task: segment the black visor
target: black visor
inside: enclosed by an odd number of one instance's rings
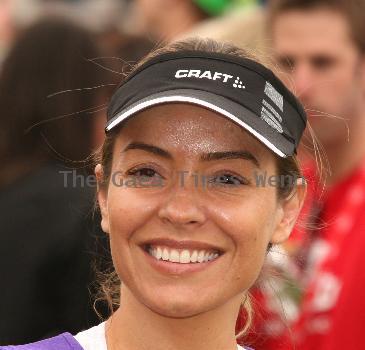
[[[108,110],[108,119],[105,131],[110,131],[126,119],[147,108],[166,103],[190,103],[209,109],[228,118],[245,129],[279,156],[284,157],[289,156],[295,153],[306,124],[306,116],[303,108],[295,97],[269,69],[254,61],[225,54],[194,51],[175,52],[158,55],[141,66],[121,85],[112,97]]]

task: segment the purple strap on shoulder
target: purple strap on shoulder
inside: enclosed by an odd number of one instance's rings
[[[0,346],[0,350],[85,350],[81,346],[76,340],[70,333],[64,333],[54,337],[33,343],[24,345],[12,346]]]

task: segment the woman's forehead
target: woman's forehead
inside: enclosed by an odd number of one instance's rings
[[[164,104],[143,111],[129,119],[121,130],[119,136],[122,142],[138,141],[151,142],[157,143],[162,146],[193,152],[206,152],[214,150],[248,149],[252,152],[262,153],[266,149],[263,145],[240,126],[227,118],[207,109],[190,104]]]

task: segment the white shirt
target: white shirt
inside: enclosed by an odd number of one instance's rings
[[[104,322],[99,324],[99,325],[78,333],[74,337],[80,344],[83,348],[85,350],[107,350],[107,347],[105,333],[105,322]]]
[[[74,336],[76,340],[80,343],[84,350],[108,350],[107,347],[105,333],[105,321],[97,326],[91,328],[87,330],[80,332]],[[237,350],[244,350],[246,349],[237,344]]]

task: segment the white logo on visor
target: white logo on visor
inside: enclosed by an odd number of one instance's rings
[[[203,70],[194,69],[186,70],[183,69],[181,70],[176,71],[175,75],[175,79],[188,78],[207,79],[217,81],[221,81],[224,83],[226,83],[233,79],[233,76],[225,73],[218,72],[214,72],[207,70],[203,71]],[[239,77],[238,76],[232,85],[234,88],[245,89],[245,87]]]
[[[234,88],[245,89],[245,87],[239,77],[237,77],[233,85]]]

